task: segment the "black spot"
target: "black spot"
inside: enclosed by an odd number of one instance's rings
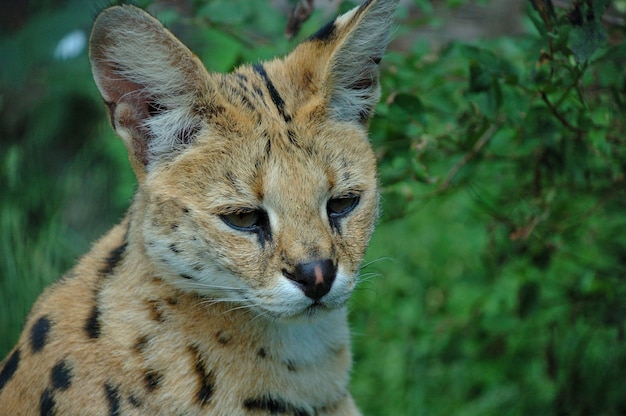
[[[265,146],[265,155],[268,156],[271,154],[271,141],[272,140],[268,139]]]
[[[287,123],[291,122],[291,116],[285,112],[285,103],[273,84],[266,71],[262,64],[254,64],[253,68],[263,79],[265,81],[270,97],[277,108],[280,114]]]
[[[133,395],[130,395],[128,398],[129,403],[134,407],[137,408],[141,407],[143,405],[142,401]]]
[[[216,338],[219,344],[223,345],[227,345],[230,342],[231,338],[231,337],[225,334],[224,333],[222,330],[219,330],[216,334]]]
[[[167,303],[172,306],[178,305],[179,301],[177,298],[173,297],[170,297],[166,299]]]
[[[267,357],[267,353],[265,348],[260,348],[258,351],[258,356],[261,358],[265,358]]]
[[[370,58],[374,64],[379,65],[382,59],[382,57],[374,57]]]
[[[166,318],[163,310],[164,306],[161,300],[147,300],[144,302],[148,307],[152,320],[157,321],[155,322],[161,323],[165,322]]]
[[[10,380],[17,370],[20,360],[20,350],[16,349],[6,361],[3,368],[0,372],[0,393],[6,384]]]
[[[237,78],[237,85],[241,91],[237,91],[237,90],[238,89],[233,86],[229,86],[229,89],[234,93],[244,96],[248,94],[249,92],[248,86],[246,85],[247,79],[247,77],[243,76],[241,75],[243,74],[235,74]]]
[[[109,408],[109,416],[120,416],[120,397],[118,388],[107,382],[104,387],[105,387],[105,395]]]
[[[262,99],[264,94],[263,93],[263,92],[259,87],[255,86],[254,85],[253,90],[256,96]]]
[[[293,414],[299,416],[312,416],[312,414],[305,409],[296,406],[285,402],[285,401],[279,398],[276,398],[270,395],[266,395],[259,398],[249,398],[244,400],[243,405],[246,410],[253,411],[264,411],[273,414]]]
[[[104,266],[100,269],[100,273],[107,275],[111,274],[122,258],[127,247],[127,243],[125,242],[119,246],[111,251],[108,256],[105,260]]]
[[[51,416],[55,414],[55,408],[56,404],[54,398],[52,394],[53,392],[49,389],[45,389],[40,398],[40,416]]]
[[[211,371],[207,372],[203,364],[202,363],[198,348],[195,346],[190,346],[189,349],[193,356],[195,363],[194,368],[199,380],[199,388],[196,394],[196,400],[201,406],[205,406],[209,403],[214,391],[215,377]]]
[[[326,41],[332,38],[335,32],[335,20],[332,20],[325,25],[307,39],[310,41],[317,40],[322,41]]]
[[[34,353],[41,351],[46,344],[49,333],[51,326],[51,322],[47,316],[42,316],[34,323],[31,329],[30,338],[31,347]]]
[[[299,148],[301,148],[301,147],[297,139],[296,135],[294,131],[290,129],[288,129],[287,132],[289,142],[293,145]]]
[[[197,393],[197,398],[198,402],[202,407],[208,404],[212,396],[213,392],[214,386],[212,382],[214,377],[212,373],[205,374],[199,389]]]
[[[51,374],[51,378],[52,388],[60,390],[65,390],[69,388],[71,384],[72,380],[72,374],[71,369],[66,361],[62,360],[57,363],[52,369]]]
[[[187,274],[180,274],[181,277],[185,279],[192,280],[193,280],[193,277]]]
[[[148,343],[149,343],[149,337],[144,335],[144,336],[139,337],[134,345],[134,350],[138,353],[142,353],[145,349],[146,348]]]
[[[224,176],[227,181],[228,181],[230,185],[237,189],[239,189],[235,175],[232,172],[228,171],[230,172],[226,172]]]
[[[163,375],[155,371],[150,370],[145,373],[144,378],[145,386],[149,393],[150,392],[151,392],[158,388],[163,379]]]
[[[169,247],[169,248],[173,253],[177,254],[181,253],[181,250],[177,248],[177,246],[176,245],[172,243]]]
[[[92,309],[92,310],[85,324],[84,329],[90,339],[98,339],[101,333],[100,314],[100,310],[96,304]]]
[[[289,360],[286,363],[287,367],[290,372],[294,372],[298,370],[297,369],[296,365],[293,361]]]
[[[247,96],[243,95],[243,93],[240,93],[239,96],[243,104],[249,109],[253,111],[257,110],[256,109],[256,108],[248,98]]]
[[[245,83],[240,80],[238,80],[238,85],[245,94],[249,93],[249,91],[247,85],[245,85]],[[245,97],[241,96],[243,97],[241,98],[247,98]]]

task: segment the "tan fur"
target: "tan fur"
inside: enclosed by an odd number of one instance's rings
[[[242,67],[230,75],[208,74],[198,59],[153,18],[131,6],[107,8],[95,23],[89,50],[95,79],[110,112],[112,125],[126,143],[139,188],[125,219],[98,242],[76,267],[41,296],[30,314],[18,344],[0,368],[0,414],[219,415],[289,414],[298,415],[359,415],[347,388],[351,361],[345,305],[358,280],[359,268],[378,214],[378,195],[375,159],[367,138],[366,122],[379,96],[377,66],[386,45],[396,1],[372,0],[336,20],[333,27],[300,44],[288,57],[250,67]],[[233,221],[252,212],[261,218],[248,227],[233,226]]]

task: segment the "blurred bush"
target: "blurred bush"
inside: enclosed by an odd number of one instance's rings
[[[574,0],[559,8],[548,0],[528,1],[525,35],[434,46],[414,36],[415,27],[435,20],[431,1],[404,2],[398,35],[408,47],[390,51],[384,61],[383,98],[371,123],[371,137],[379,157],[384,212],[363,270],[363,280],[352,302],[355,362],[352,390],[366,415],[625,415],[626,238],[625,143],[626,86],[623,2]],[[2,168],[0,186],[0,356],[6,354],[16,340],[24,317],[42,288],[66,270],[92,241],[120,217],[133,193],[134,181],[122,143],[112,133],[90,74],[85,49],[59,53],[60,41],[81,32],[87,37],[96,6],[80,0],[14,4],[0,19],[0,161]],[[303,26],[300,35],[290,42],[283,35],[287,12],[269,3],[238,0],[139,2],[162,20],[200,56],[210,70],[226,71],[236,65],[282,54],[321,24],[328,16],[318,10]],[[419,21],[408,17],[407,6],[422,13]],[[456,7],[469,1],[451,0],[442,6]],[[354,5],[344,1],[342,11]]]
[[[383,223],[370,253],[395,259],[370,266],[386,278],[368,299],[356,301],[354,318],[376,341],[357,342],[357,367],[354,384],[362,398],[375,389],[378,399],[366,402],[366,414],[501,415],[553,414],[558,415],[617,415],[626,412],[625,366],[626,259],[626,142],[624,138],[626,95],[624,26],[610,26],[603,19],[609,1],[573,1],[568,8],[555,8],[550,0],[528,2],[527,36],[450,44],[435,52],[417,41],[410,51],[392,52],[386,58],[388,71],[382,79],[386,96],[371,127],[373,141],[380,156],[384,203]]]

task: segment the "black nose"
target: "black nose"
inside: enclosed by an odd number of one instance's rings
[[[283,269],[283,275],[297,283],[304,292],[306,296],[314,300],[319,300],[330,291],[336,275],[337,268],[330,259],[325,259],[307,263],[303,263],[296,265],[294,273],[290,273]]]

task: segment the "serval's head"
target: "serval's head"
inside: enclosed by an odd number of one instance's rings
[[[378,189],[375,157],[367,137],[367,122],[379,98],[379,64],[387,44],[396,0],[371,0],[332,21],[282,59],[241,67],[230,74],[208,73],[197,57],[150,15],[135,7],[127,6],[107,8],[95,21],[90,43],[90,57],[95,80],[109,111],[112,125],[125,144],[140,187],[130,218],[133,229],[128,238],[144,247],[146,256],[166,281],[182,289],[215,299],[234,303],[275,319],[319,315],[315,312],[343,307],[357,282],[359,269],[378,215]]]

